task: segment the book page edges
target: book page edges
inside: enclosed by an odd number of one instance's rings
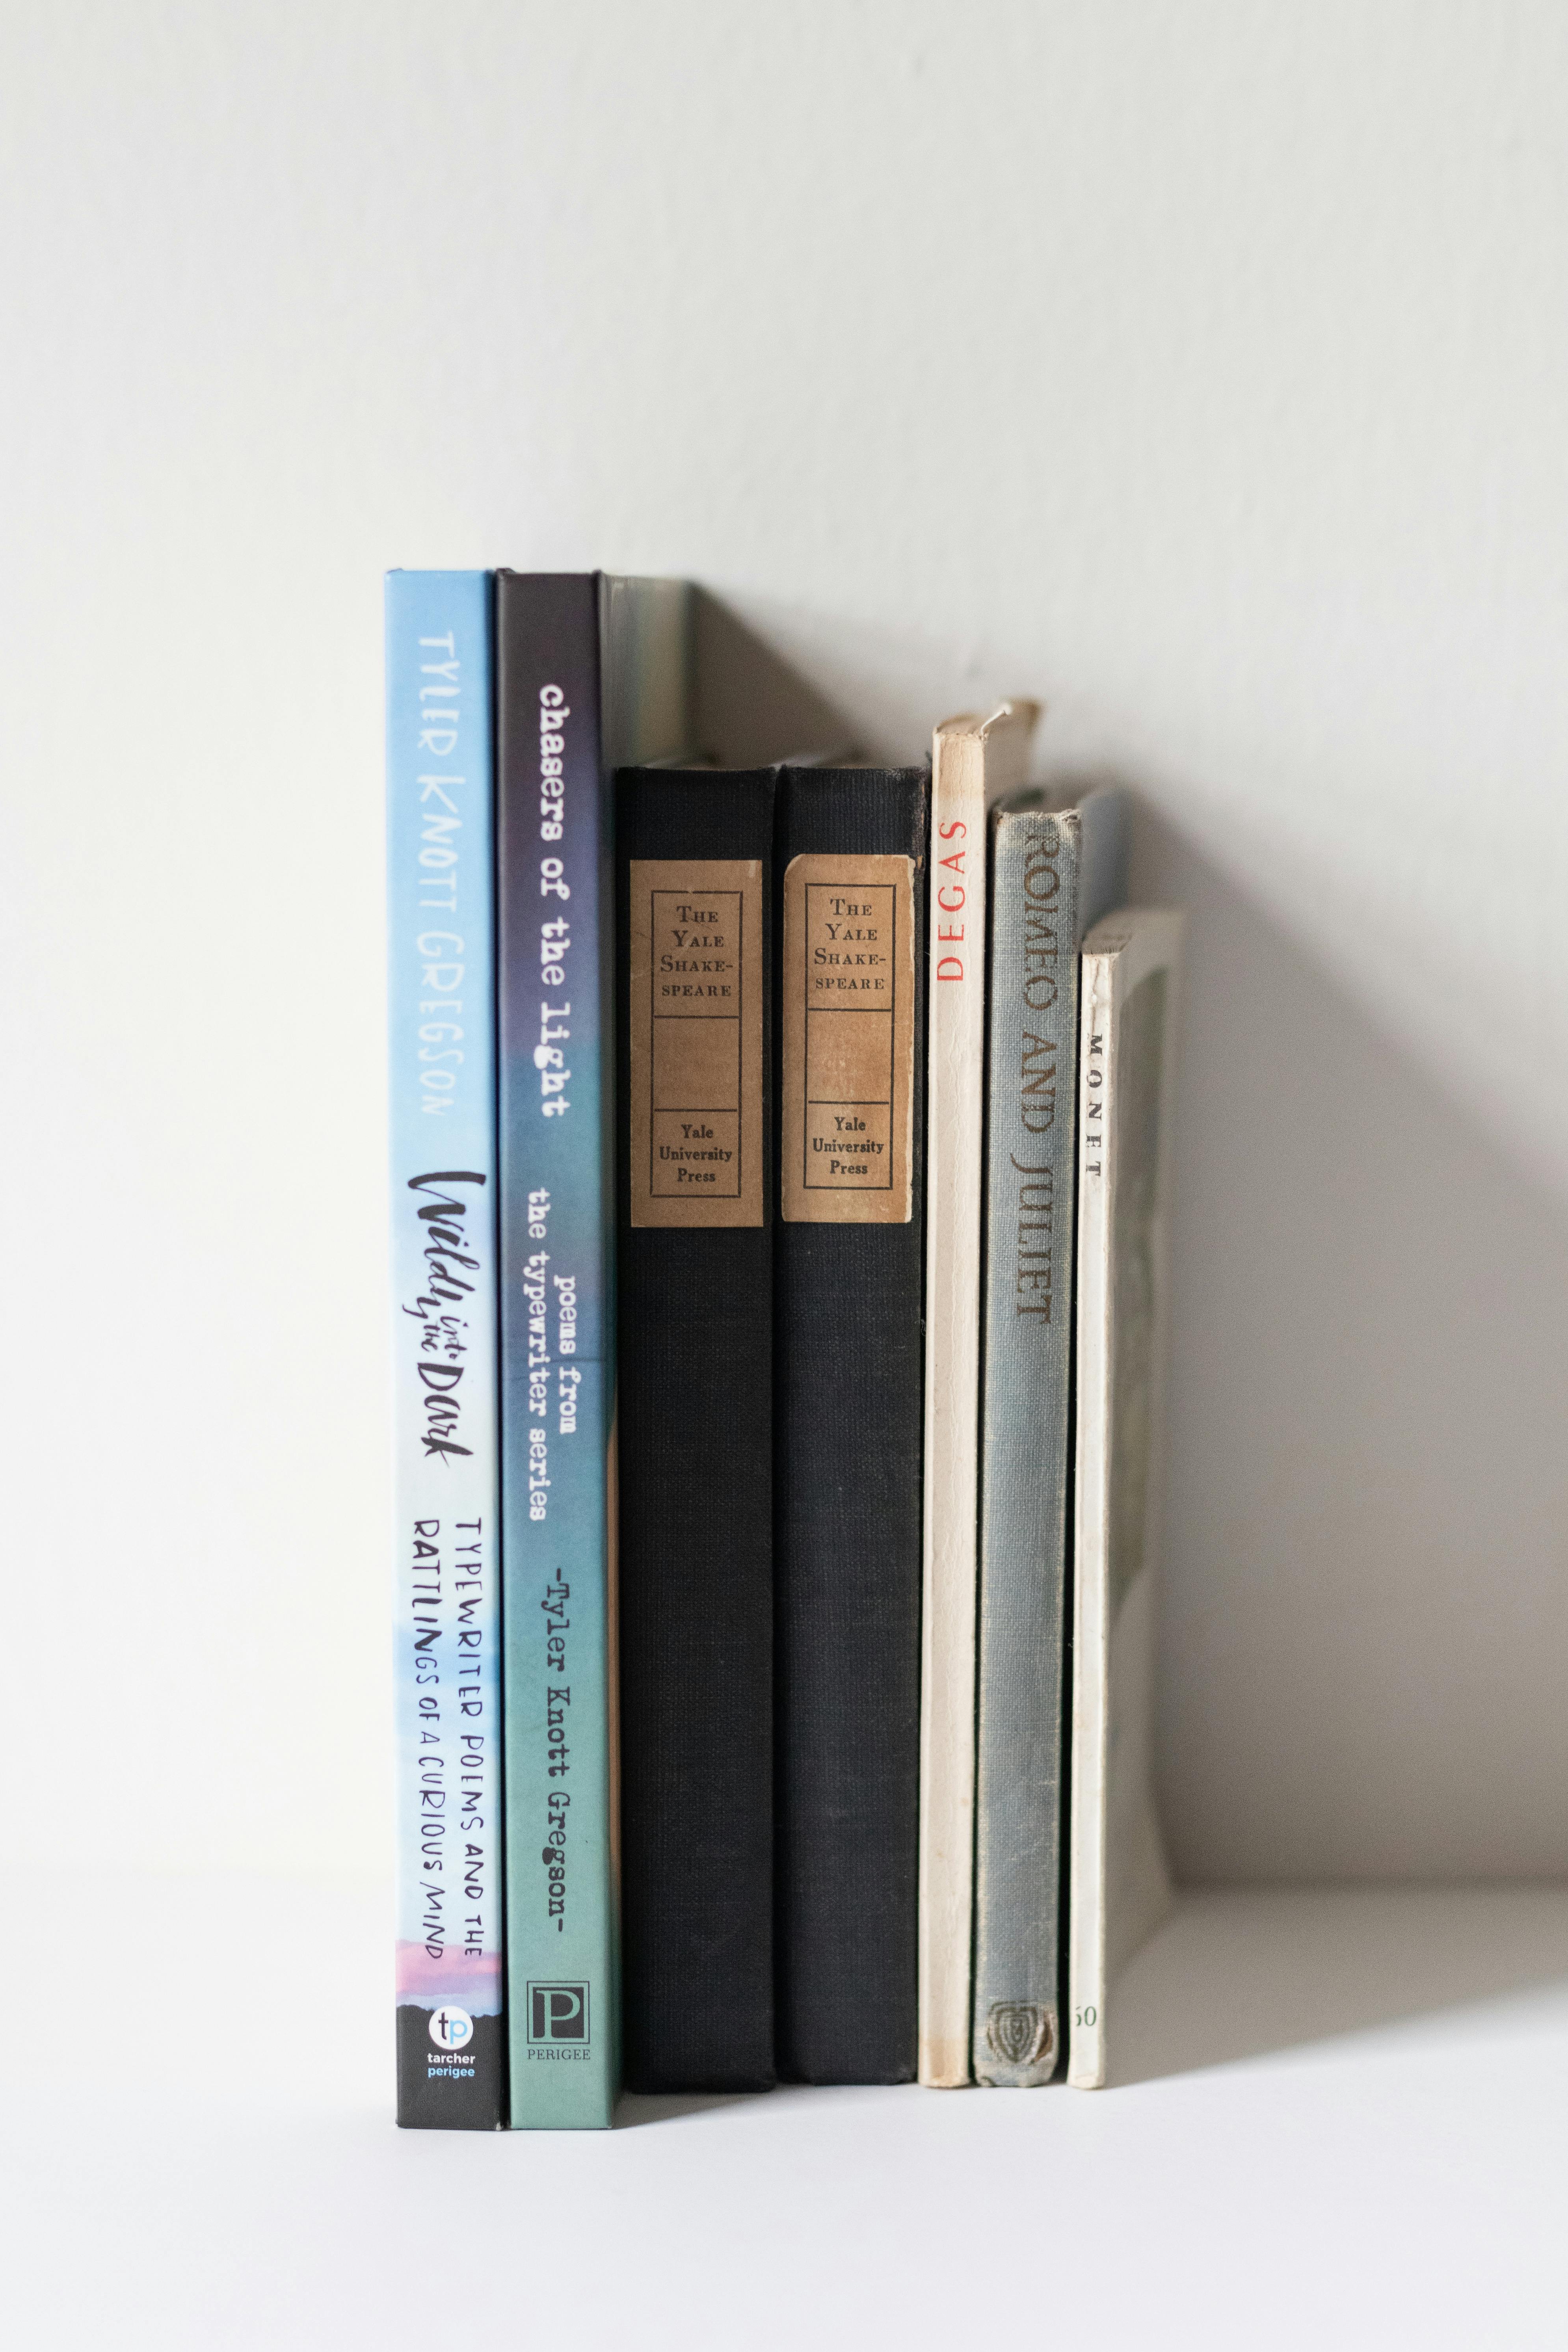
[[[933,732],[933,772],[940,766],[942,747],[966,743],[977,746],[983,763],[984,790],[987,805],[1022,787],[1026,781],[1030,745],[1042,707],[1028,698],[1010,698],[984,715],[974,713],[961,714],[939,722]]]

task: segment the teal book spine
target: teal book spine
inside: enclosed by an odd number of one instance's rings
[[[1005,804],[992,817],[982,1413],[973,2074],[979,2084],[1037,2087],[1057,2072],[1062,2043],[1059,1994],[1075,1161],[1074,1153],[1079,950],[1083,929],[1120,891],[1125,821],[1118,795],[1097,793],[1075,807],[1051,813],[1035,793]]]
[[[491,591],[484,572],[395,572],[385,588],[391,1212],[395,1548],[396,1924],[397,2116],[403,2126],[489,2130],[504,2121],[506,2059],[502,2014],[498,1433]]]
[[[611,1009],[613,928],[597,575],[501,575],[498,579],[500,1039],[508,1956],[510,2124],[517,2128],[607,2127],[618,2080],[618,2002],[612,1769],[613,1435],[615,1411]]]

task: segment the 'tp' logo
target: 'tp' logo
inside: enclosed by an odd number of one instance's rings
[[[447,2004],[432,2012],[428,2032],[432,2042],[441,2050],[455,2051],[464,2048],[473,2039],[474,2024],[471,2015],[461,2008]]]

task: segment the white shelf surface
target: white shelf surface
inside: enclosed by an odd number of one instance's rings
[[[8,1885],[3,1980],[8,2058],[0,2157],[7,2341],[16,2346],[215,2352],[254,2347],[771,2347],[991,2345],[1268,2348],[1556,2347],[1568,2330],[1568,1889],[1373,1889],[1190,1894],[1125,1978],[1112,2019],[1116,2087],[1098,2094],[788,2089],[756,2098],[629,2101],[611,2135],[400,2134],[390,2122],[388,1900],[375,1885],[233,1879],[108,1878]]]

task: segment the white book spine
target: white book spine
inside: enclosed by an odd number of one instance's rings
[[[931,2086],[954,2087],[969,2082],[973,1891],[979,1378],[986,876],[985,744],[979,731],[937,736],[933,761],[927,1152],[928,1220],[919,1925],[919,2080]]]
[[[1166,911],[1126,909],[1098,925],[1084,946],[1080,990],[1078,1240],[1078,1392],[1068,1956],[1068,2085],[1097,2088],[1109,2079],[1108,2010],[1122,1969],[1164,1915],[1172,1900],[1155,1799],[1153,1754],[1163,1370],[1168,1297],[1171,1155],[1182,918]]]
[[[1110,1235],[1114,1151],[1112,1023],[1114,958],[1085,952],[1081,968],[1079,1131],[1077,1369],[1078,1443],[1074,1576],[1073,1709],[1071,1748],[1071,1895],[1068,1932],[1068,2085],[1098,2088],[1105,2080],[1105,1786],[1107,1738],[1109,1549],[1108,1507],[1111,1360]]]

